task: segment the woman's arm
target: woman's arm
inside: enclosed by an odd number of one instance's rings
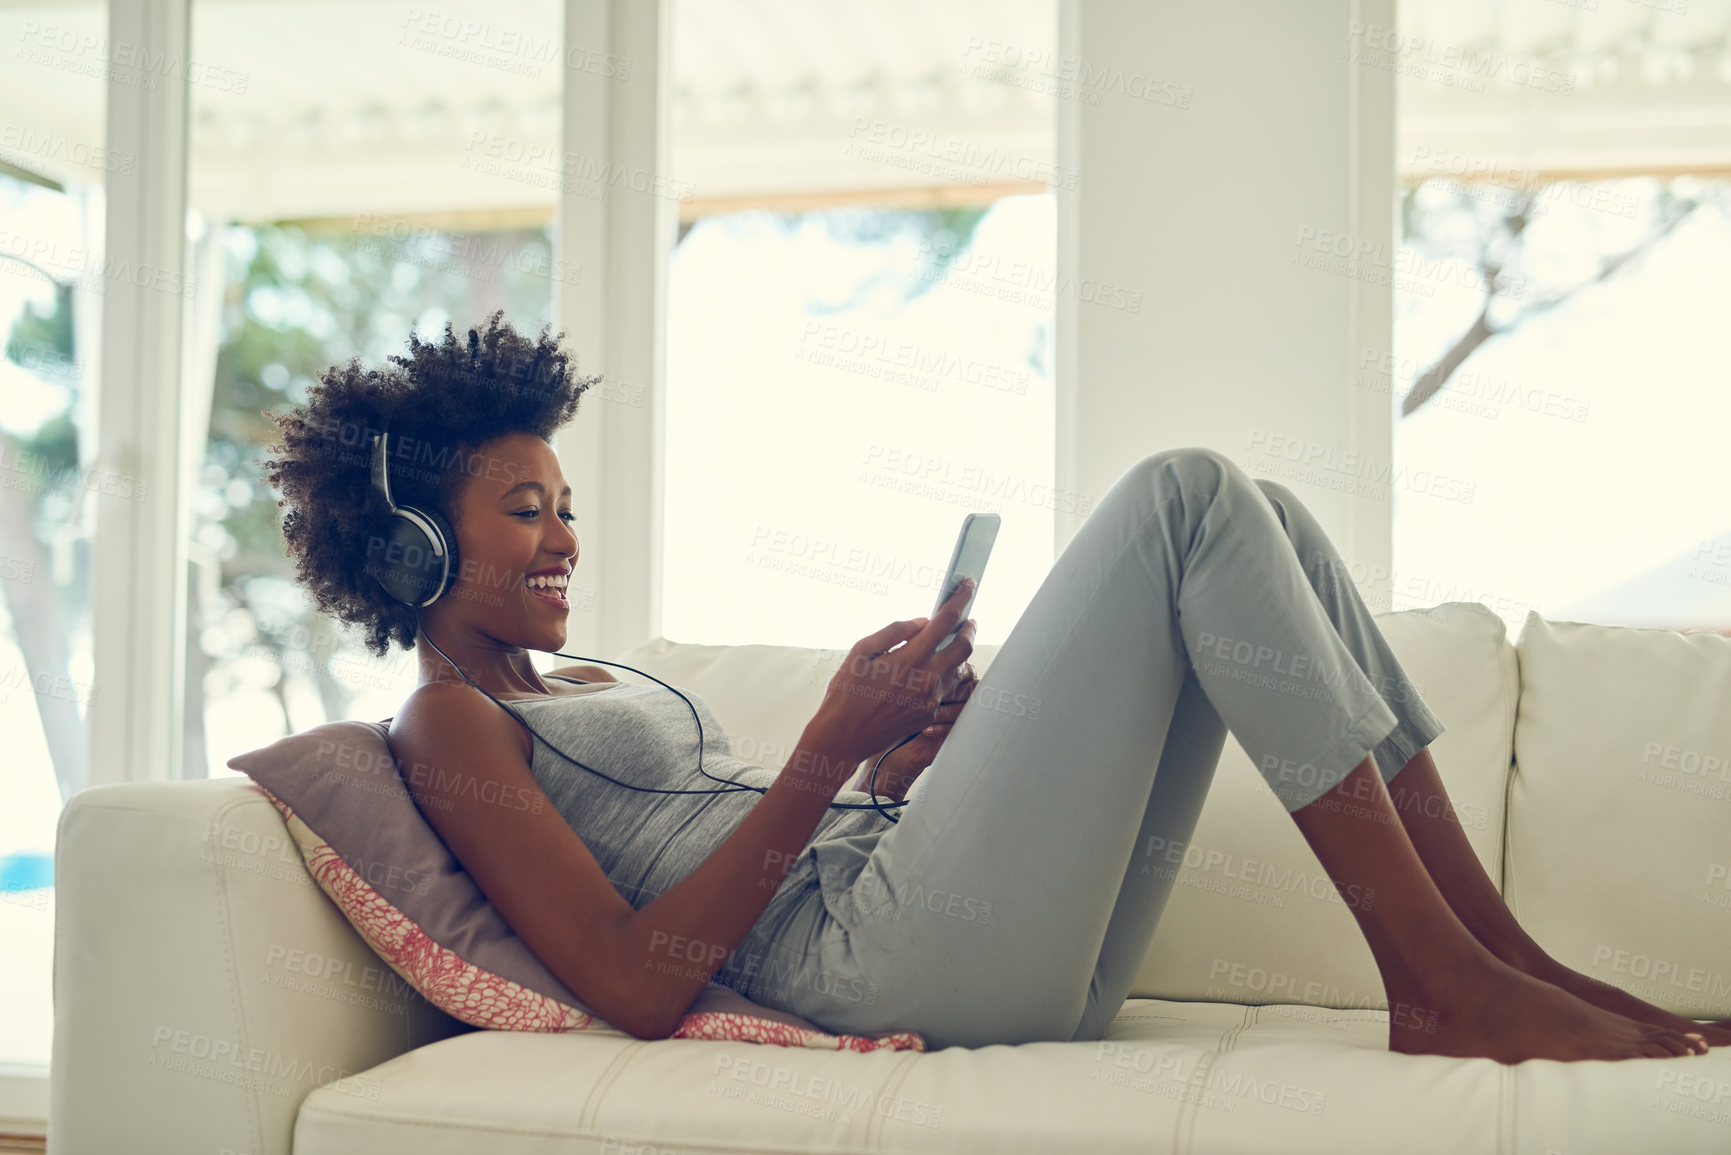
[[[543,963],[599,1017],[641,1039],[664,1038],[764,910],[858,757],[857,747],[839,741],[814,717],[786,768],[732,833],[680,883],[635,911],[531,776],[524,731],[496,705],[456,684],[431,684],[418,691],[393,720],[390,741],[424,815],[509,924]]]

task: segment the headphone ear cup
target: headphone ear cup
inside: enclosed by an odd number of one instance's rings
[[[444,517],[414,507],[399,506],[389,516],[383,537],[382,556],[372,564],[378,581],[390,596],[405,604],[418,607],[430,605],[450,587],[457,571],[453,552],[455,536]]]
[[[441,574],[435,566],[429,579],[430,593],[426,600],[429,605],[449,591],[456,582],[460,571],[457,550],[457,538],[453,527],[445,517],[435,510],[415,510],[432,525],[440,540],[439,545],[446,558]]]

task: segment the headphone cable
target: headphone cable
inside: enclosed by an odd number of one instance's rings
[[[508,713],[533,736],[565,760],[608,781],[633,791],[680,795],[717,795],[749,791],[765,795],[766,789],[711,774],[703,766],[704,739],[701,718],[687,696],[654,675],[625,664],[555,651],[549,652],[556,656],[571,657],[627,669],[651,679],[681,698],[691,712],[698,729],[698,773],[714,782],[728,783],[729,789],[689,790],[638,786],[618,780],[575,759],[555,746],[531,726],[524,717],[480,686],[432,640],[423,627],[419,633],[469,684],[484,694]],[[867,790],[872,799],[870,804],[828,803],[829,809],[852,810],[873,809],[893,823],[900,818],[888,812],[875,788],[878,769],[889,754],[919,736],[917,731],[885,751],[873,766]],[[889,800],[889,806],[905,807],[909,800]]]

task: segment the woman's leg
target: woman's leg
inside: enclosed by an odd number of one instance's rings
[[[1129,860],[1118,887],[1086,993],[1085,1007],[1071,1037],[1083,1041],[1101,1039],[1123,1004],[1147,951],[1192,837],[1228,731],[1192,671],[1184,678]]]
[[[1493,955],[1526,974],[1552,984],[1594,1006],[1643,1022],[1701,1035],[1711,1046],[1731,1046],[1731,1021],[1702,1024],[1656,1007],[1617,987],[1582,974],[1553,959],[1521,927],[1484,870],[1461,827],[1429,751],[1422,749],[1389,785],[1392,799],[1409,837],[1441,893],[1466,927]]]
[[[1373,904],[1349,904],[1377,962],[1390,1008],[1390,1049],[1403,1052],[1493,1058],[1509,1064],[1537,1057],[1564,1060],[1673,1056],[1703,1052],[1706,1046],[1668,1028],[1642,1023],[1596,1007],[1498,960],[1467,930],[1442,897],[1402,825],[1375,762],[1368,757],[1348,778],[1312,804],[1292,813],[1296,824],[1338,888],[1375,885],[1378,900]]]
[[[1405,909],[1360,919],[1368,934],[1417,967],[1419,957],[1460,957],[1463,972],[1502,966],[1471,938],[1436,893],[1394,816],[1371,755],[1400,725],[1330,623],[1268,503],[1239,467],[1217,452],[1191,449],[1152,455],[1125,473],[1078,533],[1003,646],[900,823],[875,841],[851,885],[831,907],[844,941],[820,943],[824,968],[870,975],[874,996],[868,1003],[793,1006],[835,1030],[916,1029],[938,1046],[1071,1038],[1083,1021],[1108,925],[1159,775],[1175,772],[1165,788],[1188,804],[1170,829],[1188,834],[1219,744],[1167,745],[1172,734],[1206,730],[1187,717],[1173,724],[1191,676],[1291,813],[1339,790],[1352,772],[1371,773],[1404,855],[1388,855],[1387,828],[1359,839],[1380,849],[1369,855],[1333,843],[1347,832],[1332,815],[1302,826],[1327,869],[1370,864],[1377,883],[1415,896]],[[1568,1037],[1555,1056],[1681,1053],[1682,1037],[1588,1008],[1547,984],[1527,980],[1601,1020],[1553,1024]],[[1151,907],[1163,902],[1171,876],[1138,881]]]
[[[1268,479],[1254,480],[1278,518],[1302,570],[1326,616],[1381,697],[1388,703],[1402,722],[1372,753],[1385,784],[1399,774],[1415,755],[1444,732],[1445,727],[1428,708],[1386,641],[1351,577],[1346,564],[1310,510],[1286,486]]]
[[[1443,730],[1393,659],[1335,547],[1307,507],[1285,486],[1263,478],[1255,482],[1272,504],[1313,587],[1330,618],[1385,700],[1412,716],[1409,733],[1398,730],[1376,752],[1378,767],[1401,821],[1427,872],[1455,915],[1494,956],[1524,973],[1558,986],[1596,1006],[1642,1021],[1701,1034],[1713,1045],[1731,1045],[1731,1031],[1721,1026],[1703,1026],[1650,1005],[1615,987],[1581,975],[1553,960],[1518,924],[1468,841],[1427,747]]]
[[[1172,885],[1172,872],[1130,872],[1137,846],[1150,826],[1186,842],[1217,760],[1225,720],[1289,811],[1331,788],[1397,727],[1398,720],[1365,677],[1321,608],[1271,507],[1238,465],[1211,449],[1179,449],[1151,455],[1130,468],[1102,499],[1059,558],[1000,649],[897,825],[877,837],[852,878],[837,878],[822,844],[814,847],[828,905],[848,940],[821,965],[868,975],[879,993],[870,1005],[792,1007],[834,1029],[877,1030],[897,1026],[920,1030],[937,1046],[1073,1038],[1089,1005],[1110,1006],[1122,991],[1091,990],[1115,907],[1133,926],[1113,940],[1146,939]],[[1128,984],[1128,967],[1108,964],[1113,987]]]
[[[1191,837],[1227,730],[1193,674],[1187,679],[1162,758],[1162,766],[1209,766],[1209,774],[1160,769],[1156,774],[1133,857],[1120,888],[1089,989],[1088,1006],[1074,1037],[1082,1039],[1100,1038],[1122,1004],[1146,953],[1170,887],[1150,887],[1151,875],[1173,881]],[[1254,481],[1272,509],[1319,604],[1356,664],[1396,716],[1397,726],[1371,753],[1386,783],[1445,729],[1431,712],[1380,631],[1334,547],[1310,511],[1284,485],[1263,478]],[[1301,679],[1293,689],[1301,693],[1311,688]],[[1203,661],[1219,663],[1215,655]]]

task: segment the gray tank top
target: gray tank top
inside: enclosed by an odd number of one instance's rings
[[[583,692],[504,702],[534,729],[531,772],[544,793],[590,851],[623,897],[638,910],[683,879],[736,828],[761,794],[743,790],[714,794],[660,794],[629,790],[569,762],[547,743],[596,770],[633,786],[685,790],[728,790],[697,772],[697,726],[685,702],[661,685],[619,682]],[[873,809],[847,810],[828,809],[753,930],[774,927],[800,903],[820,894],[832,911],[849,909],[845,894],[877,839],[893,822]],[[734,757],[729,736],[706,702],[696,693],[680,685],[703,722],[703,769],[717,777],[767,789],[780,771]],[[834,799],[839,803],[870,804],[868,793],[843,790]]]

